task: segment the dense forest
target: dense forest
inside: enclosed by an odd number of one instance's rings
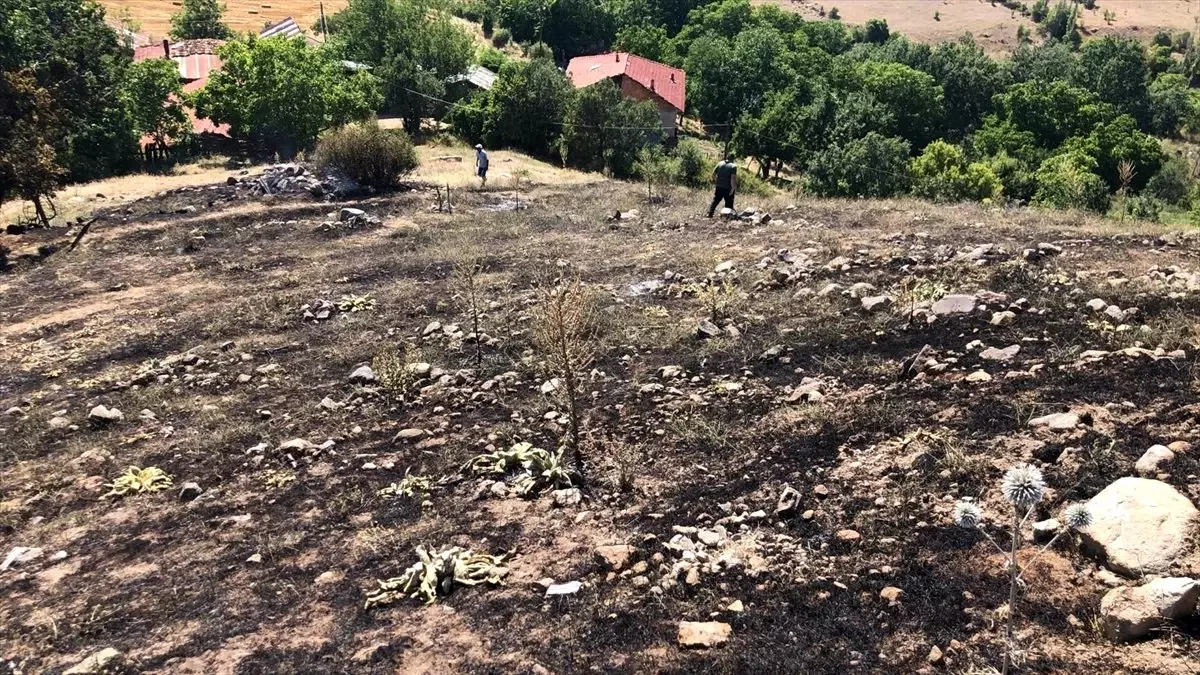
[[[956,41],[927,46],[890,32],[882,19],[851,27],[833,17],[812,21],[772,6],[753,7],[747,0],[696,3],[690,0],[481,0],[434,7],[419,0],[355,0],[329,18],[325,44],[235,36],[219,51],[225,66],[197,93],[185,94],[166,61],[131,62],[131,52],[92,0],[0,1],[0,199],[29,199],[41,209],[56,186],[135,169],[139,140],[188,145],[187,107],[284,156],[312,149],[324,132],[375,115],[399,116],[414,135],[428,119],[441,119],[463,140],[524,151],[619,177],[666,175],[691,185],[704,181],[708,158],[690,138],[666,154],[657,149],[658,117],[652,105],[625,100],[614,86],[571,87],[562,69],[571,57],[615,48],[686,69],[689,127],[747,159],[757,175],[747,179],[747,190],[773,182],[823,196],[885,197],[908,193],[936,201],[987,200],[1114,212],[1150,219],[1200,206],[1185,140],[1200,124],[1200,95],[1191,87],[1200,72],[1200,53],[1191,34],[1159,34],[1150,45],[1119,38],[1082,39],[1073,3],[1017,5],[1043,27],[1038,36],[1022,29],[1010,58],[992,59],[967,35]],[[172,32],[175,38],[230,36],[215,0],[186,0]],[[499,76],[491,91],[462,95],[447,84],[474,62],[496,70]],[[453,15],[477,22],[493,46],[479,46],[468,25]]]

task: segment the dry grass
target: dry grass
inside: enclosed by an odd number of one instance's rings
[[[223,20],[236,32],[259,32],[269,23],[276,23],[290,16],[303,28],[307,30],[320,22],[320,3],[315,0],[225,0],[226,10]],[[170,29],[170,17],[181,10],[182,0],[100,0],[110,16],[125,8],[141,25],[140,32],[156,40],[164,38]],[[346,0],[329,0],[323,4],[327,17],[347,5]]]
[[[488,191],[511,191],[514,177],[521,174],[522,185],[540,185],[555,186],[592,184],[603,181],[603,176],[558,167],[532,158],[521,153],[503,150],[489,151],[490,168],[488,176]],[[413,180],[421,181],[458,188],[479,186],[479,180],[474,174],[474,148],[456,144],[451,146],[418,146],[417,151],[421,165],[411,176]]]

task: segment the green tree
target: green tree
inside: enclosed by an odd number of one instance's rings
[[[842,23],[835,21],[807,21],[801,27],[801,31],[805,34],[808,44],[832,55],[839,55],[849,50],[852,44],[851,37]]]
[[[343,59],[372,65],[374,74],[383,82],[384,107],[404,120],[405,129],[414,134],[423,119],[441,110],[438,100],[446,97],[445,78],[465,72],[475,52],[473,40],[451,17],[418,0],[351,0],[348,6],[331,17],[330,48]]]
[[[561,130],[561,126],[572,92],[570,83],[551,61],[541,59],[528,62],[509,61],[501,70],[488,98],[484,134],[490,146],[513,146],[538,155],[548,154]]]
[[[216,0],[183,0],[182,11],[171,17],[170,37],[177,40],[194,39],[228,39],[233,37],[233,32],[221,20],[225,7]]]
[[[688,97],[690,103],[703,121],[710,123],[733,123],[744,114],[758,114],[769,93],[788,87],[794,76],[786,41],[776,29],[760,27],[740,32],[733,41],[713,35],[704,36],[692,44],[686,62]]]
[[[382,101],[377,78],[364,71],[347,74],[340,63],[321,50],[309,47],[303,38],[272,38],[228,43],[217,52],[224,63],[222,69],[214,73],[195,98],[197,114],[228,125],[235,136],[256,138],[264,141],[286,157],[313,146],[321,130],[368,118]]]
[[[191,133],[191,124],[183,103],[184,96],[177,66],[174,61],[166,59],[149,59],[132,64],[127,72],[123,95],[136,131],[139,135],[152,137],[156,145],[164,147],[171,141],[181,140]]]
[[[920,148],[937,137],[943,120],[943,91],[930,74],[896,63],[867,62],[858,65],[857,72],[861,88],[890,110],[895,117],[900,133],[913,147]]]
[[[623,28],[618,32],[613,44],[613,50],[631,53],[650,59],[658,61],[664,61],[668,58],[666,52],[669,45],[669,39],[665,27],[653,25],[631,25]]]
[[[1158,140],[1138,130],[1136,122],[1129,115],[1122,115],[1110,121],[1099,124],[1087,136],[1069,139],[1062,147],[1067,150],[1074,150],[1094,158],[1097,166],[1093,170],[1105,180],[1111,191],[1116,191],[1121,185],[1119,166],[1122,162],[1131,162],[1136,172],[1134,179],[1130,186],[1135,190],[1140,190],[1157,171],[1163,160],[1161,144]]]
[[[1077,44],[1080,37],[1077,31],[1077,14],[1074,2],[1069,3],[1064,0],[1059,0],[1047,15],[1042,23],[1042,28],[1048,37],[1056,41],[1063,40]]]
[[[1037,145],[1049,149],[1056,148],[1069,137],[1088,134],[1096,124],[1112,119],[1114,115],[1112,107],[1101,102],[1093,92],[1059,81],[1047,83],[1030,81],[1015,85],[993,98],[997,121],[1010,123],[1014,128],[1031,132]]]
[[[1102,212],[1108,209],[1110,201],[1109,192],[1103,180],[1095,173],[1096,165],[1095,159],[1079,151],[1070,151],[1047,158],[1038,169],[1036,175],[1037,189],[1033,200],[1034,204],[1062,209],[1073,208],[1087,209]]]
[[[882,44],[886,42],[890,36],[890,31],[886,19],[871,19],[866,22],[864,29],[864,38],[866,42],[877,44]]]
[[[1150,129],[1157,135],[1168,137],[1177,137],[1183,125],[1197,114],[1195,103],[1187,80],[1183,75],[1172,73],[1165,73],[1156,78],[1149,89]]]
[[[1075,84],[1096,93],[1102,101],[1112,104],[1119,111],[1130,115],[1144,127],[1148,125],[1149,119],[1148,112],[1147,65],[1144,47],[1136,40],[1108,36],[1087,41],[1081,50],[1079,67],[1075,72]]]
[[[1192,175],[1191,165],[1179,154],[1172,153],[1164,159],[1159,170],[1148,182],[1146,186],[1146,192],[1166,203],[1179,206],[1186,206],[1189,194],[1196,183]]]
[[[995,200],[1001,196],[1002,184],[992,168],[983,163],[968,163],[961,148],[937,139],[928,145],[919,157],[913,160],[911,171],[914,194],[934,201],[945,202]]]
[[[47,206],[53,211],[52,197],[66,170],[59,164],[54,144],[60,133],[57,111],[49,91],[39,85],[32,71],[0,70],[0,204],[11,199],[26,200],[33,204],[37,219],[43,226],[48,225],[52,215],[45,210]]]
[[[946,131],[944,135],[954,138],[962,138],[981,123],[984,116],[990,111],[992,98],[1007,87],[1007,77],[996,62],[987,56],[968,34],[958,41],[942,43],[934,50],[930,58],[928,71],[943,88]]]
[[[832,145],[817,154],[809,164],[806,180],[807,189],[820,196],[885,198],[906,192],[910,186],[909,167],[910,146],[908,142],[900,138],[888,138],[872,132],[861,138],[850,141],[844,145]]]
[[[120,96],[123,73],[130,60],[114,31],[104,22],[104,10],[92,0],[0,0],[0,71],[32,76],[38,88],[49,93],[53,115],[60,122],[55,129],[39,134],[41,141],[53,146],[56,166],[66,169],[65,180],[86,181],[131,169],[136,158],[137,140],[131,121]]]
[[[560,154],[567,163],[586,170],[597,171],[603,169],[618,177],[630,177],[639,149],[657,142],[661,135],[661,121],[653,104],[625,99],[616,85],[609,79],[575,92],[566,110],[561,137],[558,144]]]
[[[1031,81],[1050,82],[1061,80],[1072,80],[1078,65],[1078,55],[1067,44],[1051,41],[1038,45],[1021,44],[1015,51],[1011,59],[1007,62],[1006,67],[1011,80],[1018,83]]]

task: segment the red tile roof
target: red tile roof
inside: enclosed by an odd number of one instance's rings
[[[630,53],[618,52],[589,56],[577,57],[571,60],[567,69],[567,75],[575,87],[580,88],[586,87],[605,79],[624,75],[637,82],[680,112],[684,112],[686,99],[686,72]]]
[[[171,58],[179,68],[180,77],[184,82],[182,88],[184,92],[193,92],[203,88],[212,72],[219,70],[223,63],[214,53],[225,41],[204,39],[180,41],[170,45]],[[207,133],[225,136],[229,136],[229,125],[218,125],[207,119],[197,117],[190,107],[186,109],[196,135]],[[158,44],[134,49],[134,60],[138,61],[155,58],[164,58],[164,49],[162,44]],[[142,139],[142,145],[152,143],[153,139],[147,137]]]

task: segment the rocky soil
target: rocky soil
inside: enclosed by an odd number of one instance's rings
[[[104,212],[73,252],[60,245],[72,232],[40,231],[0,238],[17,256],[0,283],[0,655],[7,673],[136,672],[154,673],[991,672],[1002,660],[1009,588],[1003,558],[980,533],[955,526],[954,503],[966,499],[981,506],[983,531],[1005,543],[1011,512],[999,488],[1004,471],[1021,462],[1040,467],[1049,486],[1020,555],[1028,567],[1017,605],[1017,673],[1195,673],[1198,653],[1200,414],[1195,366],[1200,342],[1200,237],[1133,223],[917,203],[765,201],[735,220],[698,218],[707,196],[676,191],[665,204],[645,205],[639,186],[615,183],[561,190],[539,185],[511,210],[509,192],[462,192],[452,214],[436,212],[434,194],[416,191],[333,205],[284,171],[269,191],[252,177],[166,193]],[[480,474],[471,458],[519,446],[554,451],[571,435],[566,383],[536,341],[545,287],[578,277],[596,313],[579,379],[583,476],[543,478]],[[440,586],[435,604],[408,598],[364,608],[368,595],[418,561],[417,546],[494,555],[469,585]],[[1094,521],[1033,559],[1068,504],[1087,503]],[[114,496],[115,482],[129,467],[162,469],[172,487]],[[478,328],[472,311],[465,269],[474,274]]]

